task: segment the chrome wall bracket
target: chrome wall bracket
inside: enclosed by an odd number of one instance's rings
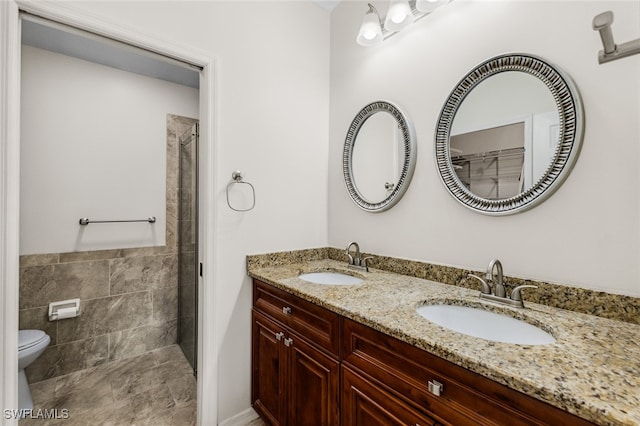
[[[592,24],[593,29],[599,31],[604,49],[599,51],[598,58],[599,63],[601,64],[640,53],[640,39],[633,40],[619,45],[615,45],[611,28],[614,18],[613,12],[609,11],[606,11],[594,17]]]

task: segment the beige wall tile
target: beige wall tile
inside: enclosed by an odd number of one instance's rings
[[[20,298],[19,305],[21,309],[43,306],[47,306],[51,302],[73,298],[90,299],[109,295],[109,268],[108,261],[91,261],[84,262],[38,266],[33,266],[20,268]]]
[[[110,265],[110,294],[113,295],[138,291],[155,289],[174,286],[177,285],[177,255],[160,255],[158,256],[149,256],[129,257],[121,259],[112,259]]]
[[[58,321],[58,343],[64,343],[87,338],[116,331],[137,327],[150,323],[152,318],[152,297],[150,291],[145,291],[89,300],[83,302],[81,315],[77,317]]]
[[[139,355],[145,352],[177,343],[177,320],[165,322],[153,324],[131,329],[110,333],[109,338],[109,360],[112,361]]]

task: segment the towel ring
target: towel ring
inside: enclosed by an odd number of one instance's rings
[[[232,181],[227,184],[226,191],[226,197],[227,203],[230,209],[240,212],[244,212],[252,210],[255,206],[255,191],[254,187],[251,183],[243,181],[242,172],[238,170],[232,173]],[[247,185],[251,188],[252,196],[252,203],[250,207],[246,209],[238,209],[233,207],[229,199],[229,193],[230,187],[237,184],[243,184]]]

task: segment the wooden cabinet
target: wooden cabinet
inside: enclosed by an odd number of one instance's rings
[[[593,424],[558,408],[507,387],[413,346],[254,279],[254,296],[252,350],[252,402],[255,409],[268,424],[292,426],[389,426],[393,425],[484,426],[565,425],[580,426]]]
[[[374,386],[444,425],[458,426],[495,425],[523,426],[528,425],[593,425],[591,423],[560,409],[516,391],[406,343],[391,337],[351,320],[343,319],[343,365],[368,380]],[[342,423],[347,426],[355,423]]]
[[[338,315],[301,300],[257,281],[254,286],[253,334],[252,343],[252,400],[254,408],[270,425],[309,426],[336,426],[340,424],[339,407],[340,364],[337,354],[339,347],[339,327],[340,319]],[[336,353],[330,353],[334,347]],[[319,337],[319,342],[312,340]]]
[[[435,426],[440,424],[414,408],[402,400],[385,391],[343,365],[342,372],[343,381],[342,410],[342,424],[352,426]]]

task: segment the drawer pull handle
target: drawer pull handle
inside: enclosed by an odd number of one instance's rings
[[[290,307],[283,307],[282,310],[284,314],[291,314],[292,310]]]
[[[293,343],[293,339],[289,338],[286,338],[284,341],[285,346],[290,347]]]
[[[428,388],[429,390],[433,395],[440,396],[443,391],[443,384],[437,381],[433,380],[428,382]]]
[[[275,338],[279,341],[281,341],[284,336],[284,333],[283,332],[279,332],[275,334]]]

